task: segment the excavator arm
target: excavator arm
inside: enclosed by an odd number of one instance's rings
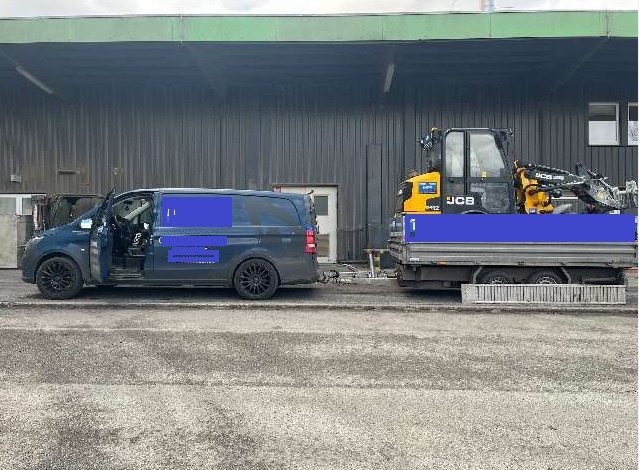
[[[592,213],[604,213],[614,210],[622,210],[626,208],[626,204],[618,195],[614,188],[607,183],[602,175],[597,174],[586,168],[585,174],[581,174],[584,168],[582,164],[577,165],[575,174],[563,170],[541,165],[524,163],[516,161],[514,167],[514,181],[518,208],[521,213],[534,214],[552,213],[554,209],[552,202],[552,198],[560,197],[565,189],[570,191],[579,199],[587,204],[587,210]]]

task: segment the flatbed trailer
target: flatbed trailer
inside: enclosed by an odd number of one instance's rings
[[[420,215],[404,214],[393,218],[389,243],[390,255],[394,262],[399,285],[407,287],[457,289],[468,283],[491,284],[530,283],[624,284],[624,270],[637,266],[636,224],[634,215],[620,214],[531,216],[519,214],[492,214]]]

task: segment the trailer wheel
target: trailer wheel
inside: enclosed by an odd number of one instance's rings
[[[527,284],[563,284],[564,280],[558,274],[553,271],[547,270],[543,270],[532,273],[527,279]]]
[[[507,273],[503,271],[488,271],[482,275],[479,279],[479,284],[513,284],[514,282],[512,276]]]

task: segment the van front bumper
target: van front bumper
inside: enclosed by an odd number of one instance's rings
[[[35,272],[38,260],[40,256],[40,252],[36,247],[40,240],[37,237],[27,241],[21,262],[22,275],[21,277],[24,282],[35,284]]]

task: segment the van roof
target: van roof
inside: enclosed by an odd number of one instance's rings
[[[147,189],[138,189],[126,191],[118,195],[141,193],[152,193],[157,192],[177,194],[186,194],[196,192],[200,194],[204,193],[217,194],[242,195],[257,195],[274,197],[273,196],[291,199],[297,198],[305,195],[297,193],[286,193],[271,191],[243,190],[229,188],[225,189],[199,188],[149,188]]]

